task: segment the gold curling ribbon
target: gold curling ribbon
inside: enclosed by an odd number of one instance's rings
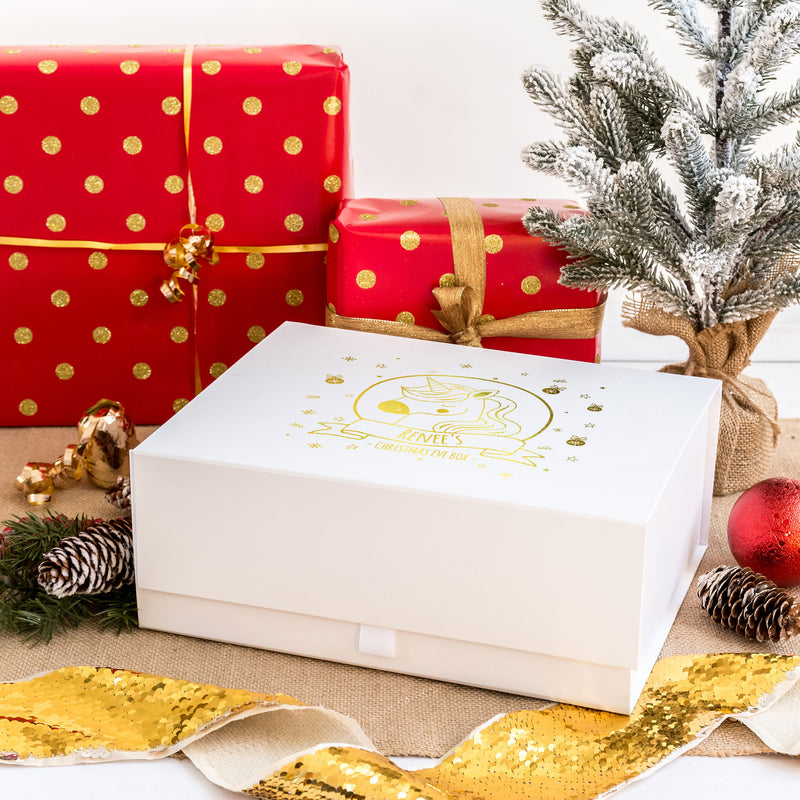
[[[482,318],[486,277],[486,259],[483,222],[475,205],[467,198],[438,198],[446,210],[451,232],[455,285],[451,287],[435,287],[432,291],[440,309],[431,311],[445,331],[412,324],[378,319],[339,316],[329,305],[326,310],[326,325],[334,327],[478,347],[482,347],[481,340],[486,337],[507,337],[549,339],[581,339],[594,338],[600,333],[606,301],[593,308],[558,309],[529,312],[501,319]]]
[[[728,717],[741,720],[777,752],[796,756],[800,751],[797,729],[786,722],[800,711],[800,657],[769,654],[729,653],[672,657],[658,661],[631,715],[620,715],[559,703],[541,710],[523,710],[496,717],[480,727],[433,767],[414,771],[400,768],[376,751],[355,721],[327,709],[307,706],[292,697],[229,689],[116,669],[68,667],[24,681],[0,684],[0,761],[24,765],[50,765],[109,760],[160,758],[182,750],[211,781],[234,792],[274,800],[297,797],[333,800],[358,797],[364,800],[504,800],[598,798],[620,787],[690,750]],[[218,734],[219,728],[236,719],[237,724]]]
[[[210,265],[216,265],[219,261],[219,256],[214,249],[213,235],[206,227],[192,223],[182,227],[178,238],[167,244],[163,253],[165,263],[173,269],[171,277],[162,281],[161,292],[170,302],[179,302],[186,295],[179,284],[179,280],[184,280],[193,285],[199,280],[200,261],[204,261]]]

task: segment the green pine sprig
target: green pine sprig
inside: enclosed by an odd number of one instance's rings
[[[94,595],[74,595],[58,599],[44,592],[37,582],[37,568],[44,555],[66,537],[78,534],[92,523],[85,516],[71,517],[52,513],[42,517],[32,514],[3,522],[6,529],[0,533],[0,630],[18,634],[27,642],[34,644],[49,642],[58,631],[76,628],[86,621],[93,620],[103,629],[116,632],[129,631],[138,626],[135,587],[127,586],[109,593]]]

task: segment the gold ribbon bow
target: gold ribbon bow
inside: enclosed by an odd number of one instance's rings
[[[213,266],[219,262],[219,255],[215,252],[213,234],[204,226],[196,224],[187,224],[182,227],[178,237],[164,247],[164,261],[173,271],[170,279],[164,279],[160,288],[163,295],[171,302],[180,302],[186,295],[178,282],[182,279],[193,285],[199,281],[200,262],[204,261]]]
[[[478,347],[482,347],[481,340],[486,337],[506,337],[552,339],[583,339],[596,337],[601,331],[605,302],[593,308],[561,309],[534,311],[499,319],[483,313],[486,279],[486,256],[483,221],[475,205],[467,198],[439,198],[446,211],[451,232],[455,286],[435,287],[432,291],[440,309],[431,311],[445,331],[402,322],[365,318],[345,317],[337,314],[329,304],[326,313],[326,322],[328,326]]]

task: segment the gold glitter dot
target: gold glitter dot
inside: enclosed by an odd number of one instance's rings
[[[152,373],[151,367],[146,362],[138,362],[133,366],[132,371],[135,378],[141,380],[148,379]]]
[[[182,53],[184,52],[183,48],[165,48],[164,52],[171,53]]]
[[[263,340],[266,336],[266,332],[264,328],[258,325],[254,325],[249,328],[247,332],[247,337],[252,343],[257,343]]]
[[[340,177],[336,175],[331,175],[326,177],[323,184],[325,190],[330,193],[334,193],[338,192],[341,188],[342,183]]]
[[[259,269],[263,267],[265,262],[265,258],[263,254],[259,253],[248,253],[246,260],[247,266],[251,269]]]
[[[95,97],[91,96],[86,96],[80,100],[80,107],[82,112],[87,115],[94,115],[98,113],[100,108],[99,100]]]
[[[21,252],[14,252],[8,258],[9,266],[14,270],[19,271],[26,269],[29,262],[27,256]]]
[[[38,410],[38,404],[34,400],[30,399],[25,399],[19,403],[19,409],[20,413],[26,416],[32,416],[36,414]]]
[[[123,148],[126,153],[133,155],[140,153],[143,147],[142,140],[137,136],[127,136],[123,141]]]
[[[249,115],[258,115],[262,110],[262,102],[258,97],[250,96],[244,99],[242,106],[245,113]]]
[[[176,194],[184,190],[184,180],[179,175],[170,175],[165,179],[164,186],[169,193]]]
[[[337,53],[339,52],[338,48],[332,47],[326,47],[328,48],[324,48],[322,52],[325,54],[332,54]]]
[[[290,306],[294,307],[298,306],[304,302],[304,296],[301,290],[293,289],[286,292],[285,298],[285,302]]]
[[[12,194],[16,194],[22,191],[23,185],[22,179],[18,176],[14,175],[10,175],[5,178],[3,183],[5,191]]]
[[[162,110],[165,114],[173,116],[178,114],[182,109],[182,104],[180,99],[175,96],[168,96],[163,99],[161,105]]]
[[[131,231],[138,232],[142,231],[146,225],[146,221],[143,215],[137,213],[133,213],[126,218],[126,225]]]
[[[140,66],[139,62],[135,60],[125,60],[120,63],[120,68],[123,73],[129,75],[135,74],[139,70]]]
[[[27,344],[31,342],[33,338],[33,333],[31,329],[27,327],[19,327],[13,332],[14,340],[19,344]]]
[[[103,326],[99,326],[94,329],[92,333],[92,337],[95,342],[100,344],[104,344],[109,342],[111,337],[111,331],[107,327]]]
[[[421,240],[419,234],[413,231],[406,231],[401,235],[400,240],[401,245],[405,250],[410,251],[416,249],[420,244]]]
[[[329,238],[332,243],[338,242],[340,234],[338,230],[332,222],[329,226]]]
[[[297,155],[302,151],[303,144],[300,138],[295,136],[289,136],[284,141],[283,147],[286,152],[291,155]]]
[[[490,234],[485,237],[485,251],[490,254],[494,254],[500,252],[504,244],[502,237],[496,234]]]
[[[287,61],[282,64],[282,67],[285,73],[293,76],[299,74],[302,68],[302,64],[300,62],[292,60],[293,61]]]
[[[327,305],[327,307],[331,312],[335,314],[336,312],[336,310],[334,304],[329,302]]]
[[[407,311],[403,311],[398,314],[395,321],[405,324],[413,325],[415,321],[415,317],[412,313]]]
[[[404,206],[414,206],[418,204],[418,200],[402,200],[401,199],[400,204]]]
[[[210,375],[214,378],[217,378],[227,370],[227,365],[221,362],[215,362],[210,366],[209,371]]]
[[[6,55],[7,54],[18,54],[22,52],[23,51],[19,48],[12,48],[10,49],[5,50]]]
[[[284,225],[287,230],[291,232],[299,232],[303,227],[304,222],[300,214],[289,214],[284,221]]]
[[[452,287],[456,285],[454,273],[445,273],[440,276],[439,283],[439,287]]]
[[[365,270],[358,271],[356,278],[356,282],[359,287],[363,289],[369,289],[375,286],[376,280],[376,274],[371,270]]]
[[[56,154],[61,150],[62,145],[58,137],[54,136],[47,136],[42,141],[42,148],[44,152],[51,155]]]
[[[133,306],[137,307],[141,307],[147,304],[149,298],[147,292],[141,289],[138,289],[131,292],[130,297],[130,301]]]
[[[497,207],[500,205],[497,203],[490,202],[487,202],[480,204],[484,207]]]
[[[264,181],[259,175],[250,175],[245,179],[244,184],[246,191],[252,194],[256,194],[262,191],[264,186]]]
[[[216,136],[209,136],[204,141],[204,149],[206,153],[213,155],[219,154],[223,148],[222,140]]]
[[[62,232],[66,227],[66,221],[63,215],[57,214],[51,214],[47,219],[46,224],[47,228],[53,232]]]
[[[67,306],[70,301],[70,295],[64,290],[56,290],[51,295],[51,302],[55,307],[62,308]]]
[[[108,265],[108,259],[104,252],[96,251],[89,255],[88,262],[91,268],[95,270],[102,270]]]
[[[188,404],[189,400],[185,398],[177,398],[172,405],[173,412],[177,412],[181,409]]]
[[[340,98],[333,96],[328,96],[323,103],[323,108],[326,114],[335,115],[341,111],[342,104]]]
[[[18,101],[13,96],[5,95],[0,98],[0,111],[4,114],[9,115],[17,112],[18,108]]]
[[[521,283],[521,288],[524,293],[528,295],[533,295],[540,291],[541,287],[541,280],[533,275],[525,277]]]
[[[374,214],[367,213],[359,214],[359,219],[363,221],[372,221],[378,219],[378,215]]]
[[[483,314],[478,317],[476,321],[478,324],[482,324],[496,320],[494,316],[490,314]]]
[[[211,306],[217,307],[221,306],[225,303],[227,298],[225,292],[219,289],[214,289],[209,292],[208,297],[208,301]]]
[[[222,230],[225,224],[225,221],[222,215],[217,213],[212,213],[206,217],[205,222],[207,228],[213,232],[218,232]]]
[[[58,364],[55,369],[55,373],[58,378],[62,380],[67,380],[71,379],[74,375],[74,367],[68,363],[64,362]]]
[[[189,336],[188,330],[182,326],[174,326],[170,332],[170,337],[172,341],[179,344],[184,343],[188,340]]]
[[[256,54],[262,52],[262,48],[258,47],[252,47],[248,48],[245,48],[244,51],[247,54]]]
[[[94,194],[96,194],[102,191],[104,187],[104,182],[101,177],[94,175],[89,175],[84,182],[84,186],[87,192]]]
[[[221,63],[216,60],[208,60],[203,62],[201,67],[203,72],[208,75],[215,75],[219,73],[221,69]]]
[[[51,74],[55,72],[58,67],[58,63],[54,60],[42,60],[37,65],[39,70],[44,74]]]

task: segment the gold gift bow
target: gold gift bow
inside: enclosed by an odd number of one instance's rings
[[[375,750],[356,722],[332,711],[305,705],[291,697],[228,689],[121,670],[71,666],[23,682],[0,684],[0,762],[45,765],[166,756],[181,750],[218,786],[248,795],[276,800],[299,796],[325,800],[359,797],[365,800],[508,800],[590,798],[601,797],[689,750],[729,716],[744,722],[775,751],[798,756],[800,741],[781,716],[800,712],[800,656],[738,653],[665,658],[657,663],[631,716],[624,716],[565,704],[501,715],[484,724],[433,767],[416,771],[403,770]],[[238,721],[218,736],[214,733],[234,719]]]
[[[485,337],[509,337],[551,339],[579,339],[594,338],[600,333],[606,301],[595,307],[575,309],[557,309],[529,312],[498,320],[482,313],[484,303],[486,276],[486,256],[483,221],[475,205],[467,198],[444,198],[438,198],[446,210],[451,232],[455,286],[433,288],[432,293],[441,308],[431,311],[446,331],[395,321],[340,316],[329,304],[326,310],[326,325],[333,327],[481,347],[481,339]]]

